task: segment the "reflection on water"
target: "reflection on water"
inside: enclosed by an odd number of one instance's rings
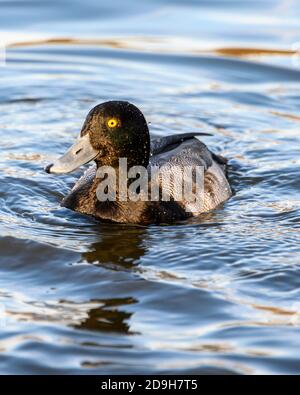
[[[132,314],[119,309],[129,304],[137,303],[137,301],[131,298],[119,299],[97,300],[92,300],[78,304],[62,300],[57,303],[42,303],[32,302],[27,304],[31,312],[25,311],[7,311],[5,312],[9,319],[14,319],[23,322],[58,322],[60,321],[73,328],[97,331],[104,331],[131,334],[128,322]]]
[[[93,308],[87,312],[87,316],[85,320],[74,326],[74,328],[83,329],[89,329],[87,330],[114,332],[126,334],[131,334],[130,328],[127,322],[131,318],[132,313],[127,313],[126,311],[118,310],[118,306],[123,306],[129,304],[137,303],[137,301],[133,299],[129,298],[125,299],[112,299],[104,301],[96,301],[99,303],[99,307]]]
[[[147,236],[147,230],[141,227],[117,226],[112,225],[113,231],[107,233],[103,232],[99,241],[92,244],[89,251],[82,253],[82,259],[89,263],[103,265],[112,269],[120,270],[125,269],[131,269],[138,264],[146,252],[146,248],[145,248]]]
[[[299,373],[300,280],[299,239],[299,168],[300,70],[298,62],[299,22],[300,2],[279,0],[243,2],[232,1],[186,2],[182,4],[175,0],[158,0],[153,2],[117,1],[112,4],[91,0],[84,2],[72,1],[72,16],[69,12],[69,2],[42,2],[0,3],[0,45],[7,44],[7,64],[0,68],[0,221],[0,373],[138,373],[237,373]],[[66,149],[77,134],[88,110],[96,104],[109,99],[131,100],[145,113],[153,134],[162,135],[185,131],[206,131],[214,135],[204,140],[214,151],[230,158],[230,178],[236,195],[216,211],[173,226],[152,226],[148,227],[100,224],[92,219],[60,207],[59,203],[81,172],[59,177],[43,173],[43,166]]]

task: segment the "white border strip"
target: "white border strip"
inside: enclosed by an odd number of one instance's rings
[[[0,67],[5,67],[6,65],[6,48],[5,46],[0,44]]]
[[[292,62],[293,66],[298,67],[300,67],[300,42],[297,42],[292,45],[292,50],[295,52],[292,56]]]
[[[0,328],[3,328],[7,326],[7,320],[6,313],[6,309],[4,304],[0,303]]]

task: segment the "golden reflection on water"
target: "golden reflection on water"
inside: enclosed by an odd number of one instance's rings
[[[18,48],[32,46],[49,46],[53,45],[57,46],[61,45],[64,46],[68,45],[77,46],[98,46],[119,49],[123,49],[139,51],[150,51],[168,53],[180,53],[207,54],[214,54],[229,57],[238,57],[277,56],[292,56],[296,55],[300,52],[295,49],[275,49],[248,47],[210,47],[201,42],[196,41],[191,44],[190,38],[186,43],[183,39],[175,38],[170,39],[163,37],[158,37],[141,36],[137,37],[125,37],[104,39],[94,38],[75,38],[61,37],[45,39],[37,39],[25,41],[18,40],[14,42],[9,42],[6,44],[7,48]]]
[[[288,113],[284,113],[276,111],[271,111],[272,114],[280,117],[289,119],[293,121],[300,122],[300,116],[295,114]]]

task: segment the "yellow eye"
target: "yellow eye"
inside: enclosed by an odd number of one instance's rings
[[[108,120],[107,123],[108,127],[110,128],[114,128],[118,126],[119,124],[119,120],[115,118],[112,118]]]

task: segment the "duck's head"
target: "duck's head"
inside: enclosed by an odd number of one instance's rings
[[[109,101],[96,106],[89,113],[84,123],[79,137],[64,155],[45,168],[46,172],[59,174],[68,173],[93,160],[96,162],[98,167],[106,165],[114,167],[118,167],[119,163],[119,158],[127,158],[129,168],[136,165],[147,166],[149,162],[150,150],[150,138],[147,123],[141,111],[131,103],[122,101]]]

